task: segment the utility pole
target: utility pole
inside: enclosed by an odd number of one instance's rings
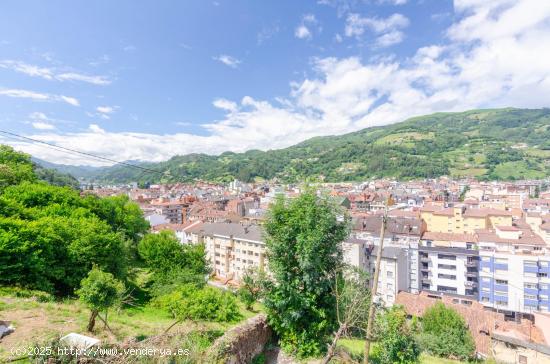
[[[378,278],[379,278],[382,253],[383,246],[388,214],[388,205],[390,202],[391,196],[386,203],[384,207],[384,211],[382,219],[380,234],[380,240],[377,255],[374,275],[374,279],[373,286],[371,292],[371,303],[369,309],[367,325],[367,329],[365,345],[364,358],[364,364],[369,364],[369,358],[370,346],[372,338],[373,325],[375,310],[375,299],[377,291],[378,285]]]

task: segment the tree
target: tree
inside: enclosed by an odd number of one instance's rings
[[[326,350],[326,345],[336,325],[336,303],[333,291],[333,283],[341,265],[341,242],[348,237],[349,223],[347,217],[343,219],[338,218],[344,215],[340,207],[327,197],[317,197],[314,191],[308,190],[295,199],[287,200],[282,197],[278,198],[270,208],[267,220],[265,224],[267,254],[272,280],[267,282],[264,299],[269,321],[275,332],[279,335],[282,348],[301,357],[318,355]]]
[[[336,303],[336,314],[338,326],[333,336],[332,342],[329,346],[323,362],[325,364],[329,363],[334,355],[337,344],[340,339],[346,337],[353,337],[354,334],[361,333],[365,334],[367,329],[367,323],[370,300],[370,290],[367,284],[368,273],[358,268],[354,268],[349,266],[345,266],[341,275],[335,276],[334,292]]]
[[[23,181],[36,181],[36,176],[33,170],[33,166],[29,155],[15,151],[12,147],[4,145],[0,145],[0,193],[7,187],[11,185],[15,185]]]
[[[475,344],[467,326],[462,316],[452,308],[445,306],[442,302],[438,302],[426,310],[422,318],[422,331],[419,337],[419,341],[423,349],[437,356],[455,358],[463,360],[471,358],[475,351]]]
[[[411,328],[407,322],[407,317],[404,309],[400,306],[395,306],[382,312],[377,316],[376,329],[376,335],[378,344],[374,349],[372,355],[380,364],[409,364],[418,362],[421,351],[413,335]],[[370,355],[366,352],[365,355]]]
[[[88,273],[88,276],[82,280],[81,287],[77,292],[80,299],[87,305],[91,312],[87,328],[89,332],[93,331],[95,325],[95,321],[100,312],[105,312],[104,322],[107,327],[107,312],[109,308],[113,307],[120,301],[124,288],[123,284],[114,278],[112,274],[104,272],[95,267]]]
[[[181,284],[192,283],[199,285],[204,285],[205,281],[205,276],[209,274],[210,270],[206,257],[205,249],[203,244],[195,245],[185,245],[181,244],[172,231],[164,230],[157,234],[149,234],[144,237],[138,245],[138,250],[139,254],[153,274],[153,279],[155,283],[155,290],[159,294],[170,290]],[[166,289],[168,285],[171,289]]]
[[[266,278],[265,273],[260,270],[252,268],[248,268],[245,272],[242,277],[241,281],[241,285],[238,291],[238,294],[241,300],[245,305],[246,309],[251,310],[255,302],[260,298],[262,286]]]
[[[168,310],[176,321],[167,328],[165,332],[169,331],[172,327],[181,322],[187,320],[195,321],[202,320],[220,322],[232,322],[237,320],[241,317],[236,300],[233,295],[229,292],[208,286],[198,289],[195,285],[187,284],[179,287],[170,293],[157,297],[153,303],[158,307]]]

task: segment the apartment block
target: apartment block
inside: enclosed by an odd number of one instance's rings
[[[477,229],[489,229],[495,226],[512,226],[512,214],[510,211],[484,208],[468,208],[462,204],[453,207],[442,208],[437,206],[429,206],[421,208],[421,218],[426,224],[426,230],[431,232],[452,233],[463,233],[474,234]]]
[[[423,291],[460,296],[477,299],[478,293],[478,277],[479,253],[476,246],[477,240],[476,236],[472,234],[466,234],[431,232],[425,232],[422,237],[418,249],[419,253],[420,289]]]
[[[265,269],[266,265],[265,256],[265,244],[262,238],[262,232],[260,226],[237,223],[203,223],[186,231],[190,238],[190,243],[205,243],[207,259],[210,261],[213,272],[217,277],[228,280],[232,280],[239,282],[245,272],[250,268]]]
[[[507,312],[513,315],[517,313],[529,314],[535,311],[548,312],[550,307],[550,259],[548,249],[541,237],[531,231],[527,224],[518,226],[497,228],[493,231],[479,231],[480,279],[479,301],[487,307]]]

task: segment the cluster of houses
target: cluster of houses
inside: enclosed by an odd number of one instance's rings
[[[550,343],[550,325],[545,331],[535,323],[550,322],[550,196],[548,181],[483,182],[442,178],[435,180],[404,182],[379,180],[362,183],[321,184],[318,191],[330,194],[349,211],[353,224],[350,236],[342,245],[345,263],[364,269],[372,275],[380,245],[380,235],[385,202],[390,195],[395,204],[389,212],[385,232],[377,295],[380,302],[387,306],[405,302],[408,311],[422,310],[410,302],[434,302],[440,299],[461,306],[465,311],[478,310],[486,332],[508,337],[497,329],[507,327],[509,332],[514,332],[514,344],[507,343],[501,349],[538,339],[538,351],[525,348],[524,358],[532,361],[533,356],[546,349],[546,343]],[[238,284],[248,268],[268,269],[262,223],[270,203],[280,194],[292,199],[300,193],[300,187],[265,183],[254,185],[236,181],[227,186],[204,183],[151,186],[147,189],[123,188],[102,189],[100,193],[126,193],[141,206],[154,231],[173,230],[183,244],[204,243],[215,277],[227,284]],[[475,332],[477,350],[493,350],[498,346],[488,344],[482,333]]]

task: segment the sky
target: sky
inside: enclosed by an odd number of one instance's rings
[[[390,124],[415,116],[442,111],[462,111],[477,108],[508,107],[550,107],[550,0],[222,0],[152,1],[116,0],[75,1],[71,0],[3,0],[0,5],[0,130],[120,161],[162,161],[179,154],[196,153],[218,154],[227,151],[266,150],[286,147],[315,136],[343,134],[371,126]],[[104,165],[109,163],[2,136],[0,141],[50,162],[79,165]]]

